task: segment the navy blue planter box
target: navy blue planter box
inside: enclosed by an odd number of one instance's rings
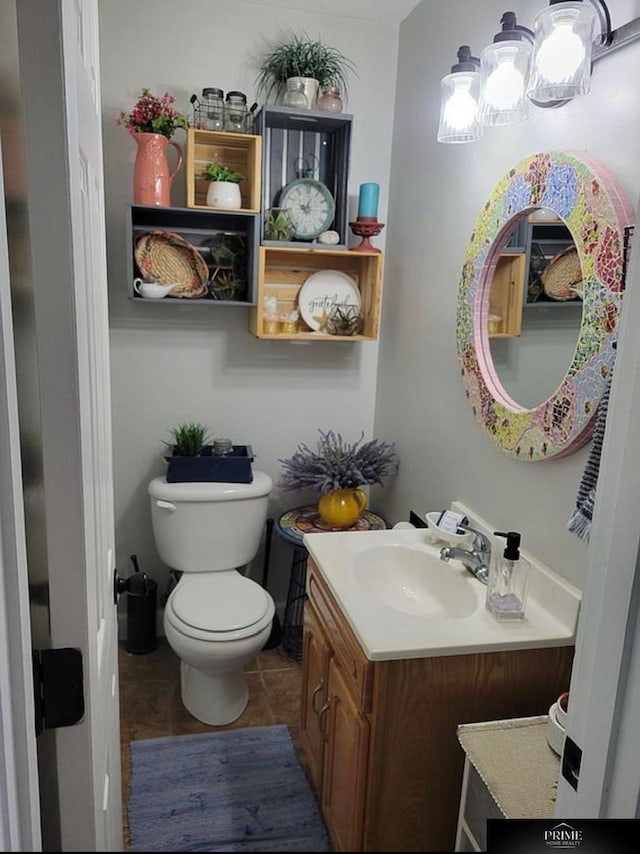
[[[216,456],[211,454],[211,448],[207,448],[204,453],[198,456],[181,456],[175,455],[167,457],[168,467],[166,476],[167,482],[173,483],[184,482],[210,482],[251,483],[253,479],[252,467],[253,455],[251,445],[233,445],[231,453],[224,456]]]

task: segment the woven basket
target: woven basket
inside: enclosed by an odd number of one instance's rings
[[[572,300],[576,297],[575,289],[579,287],[582,280],[582,273],[579,256],[576,248],[571,246],[556,255],[542,273],[541,278],[545,294],[551,299],[558,301]]]
[[[179,234],[171,232],[154,231],[140,237],[136,242],[135,251],[135,260],[143,276],[164,284],[175,283],[175,287],[170,291],[170,295],[175,297],[196,298],[206,293],[206,283],[209,274],[207,266],[199,252]]]

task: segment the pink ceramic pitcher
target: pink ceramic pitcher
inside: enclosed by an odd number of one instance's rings
[[[182,164],[183,155],[181,147],[175,142],[160,134],[139,132],[132,135],[137,145],[133,176],[133,200],[135,204],[140,204],[166,206],[170,206],[170,189],[172,180]],[[174,146],[178,154],[178,159],[173,171],[169,170],[166,152],[167,145]]]

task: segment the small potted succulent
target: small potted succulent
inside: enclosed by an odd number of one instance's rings
[[[201,176],[209,183],[206,199],[206,203],[209,207],[232,209],[239,209],[242,205],[239,185],[245,177],[224,165],[217,162],[208,162]]]
[[[286,208],[272,207],[269,211],[269,216],[264,220],[263,234],[265,240],[283,241],[287,241],[291,240],[294,234],[294,227]]]
[[[314,488],[319,492],[318,513],[328,526],[337,529],[351,527],[365,508],[368,496],[362,487],[375,484],[382,485],[385,478],[397,472],[398,461],[394,445],[377,439],[364,442],[364,433],[353,443],[346,442],[340,434],[330,430],[325,433],[321,431],[316,450],[312,450],[305,444],[299,444],[292,458],[279,460],[283,467],[283,473],[279,485],[284,491],[308,488]]]
[[[232,482],[249,483],[253,481],[252,467],[253,453],[250,445],[232,445],[229,439],[215,439],[211,442],[208,427],[198,422],[183,422],[169,430],[170,440],[164,442],[171,452],[164,457],[168,464],[166,479],[168,483],[185,482]]]

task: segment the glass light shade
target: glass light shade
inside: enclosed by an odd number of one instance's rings
[[[480,115],[482,124],[490,126],[507,125],[522,121],[528,117],[529,105],[526,94],[530,61],[532,50],[529,41],[518,40],[495,42],[485,48],[481,55],[481,80]]]
[[[476,71],[454,72],[441,79],[441,100],[440,121],[437,136],[437,141],[445,143],[462,143],[478,140],[482,135],[482,127],[479,120],[479,109],[480,73]]]
[[[597,16],[595,9],[588,2],[564,2],[547,7],[538,14],[534,22],[535,43],[529,85],[527,93],[530,98],[541,103],[568,99],[588,93],[590,87],[591,53]]]

